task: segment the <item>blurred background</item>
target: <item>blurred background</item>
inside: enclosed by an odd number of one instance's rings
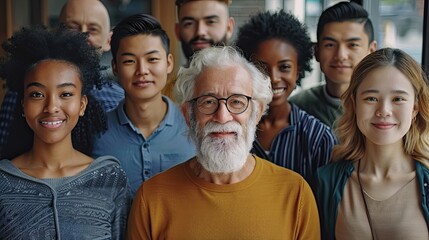
[[[408,53],[420,63],[427,67],[428,49],[429,44],[426,36],[429,31],[427,21],[428,3],[423,0],[362,0],[357,2],[370,12],[370,17],[374,24],[378,47],[393,47],[400,48]],[[22,27],[34,24],[43,24],[53,28],[57,25],[59,12],[66,0],[0,0],[0,42],[4,42],[8,38],[16,31]],[[322,10],[340,1],[326,0],[233,0],[229,13],[236,19],[235,35],[240,27],[247,20],[249,16],[259,11],[284,9],[291,12],[307,25],[313,41],[316,42],[316,28],[318,19]],[[137,13],[148,13],[158,18],[171,39],[171,51],[175,58],[176,69],[185,63],[185,59],[181,51],[180,43],[176,39],[174,28],[176,20],[176,13],[175,0],[102,0],[110,14],[112,27],[124,17]],[[323,83],[323,79],[317,62],[313,60],[313,72],[303,80],[301,90]],[[103,56],[103,64],[110,65],[111,56],[109,52]],[[4,82],[0,82],[0,104],[6,87]],[[4,56],[4,52],[0,49],[0,56]]]

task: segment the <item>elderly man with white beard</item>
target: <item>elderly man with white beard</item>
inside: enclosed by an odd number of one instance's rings
[[[132,239],[320,239],[320,228],[317,208],[311,189],[303,178],[290,170],[277,166],[250,153],[255,134],[256,126],[272,98],[271,85],[269,79],[231,47],[212,47],[200,51],[193,58],[188,68],[182,68],[179,72],[175,92],[190,129],[189,135],[197,147],[197,156],[155,176],[143,183],[136,193],[129,219],[127,238]]]

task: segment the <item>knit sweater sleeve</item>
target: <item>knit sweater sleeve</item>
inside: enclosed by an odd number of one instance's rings
[[[111,216],[112,222],[111,227],[112,225],[112,239],[124,239],[125,235],[128,217],[129,212],[131,205],[132,200],[131,196],[130,187],[129,187],[125,172],[120,168],[118,168],[118,182],[126,184],[117,185],[119,189],[114,201],[115,207],[115,211],[113,211]]]

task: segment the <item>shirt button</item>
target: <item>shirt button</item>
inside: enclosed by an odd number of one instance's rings
[[[149,144],[148,143],[144,143],[143,146],[143,148],[148,148]]]
[[[149,171],[145,170],[144,173],[145,175],[149,175]]]

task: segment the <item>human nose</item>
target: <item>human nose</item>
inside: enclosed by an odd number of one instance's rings
[[[213,115],[213,120],[218,122],[221,123],[225,123],[231,121],[233,118],[232,114],[231,114],[227,108],[227,104],[226,100],[222,99],[224,100],[219,100],[219,105],[217,110]]]
[[[342,45],[338,45],[337,51],[336,54],[336,59],[341,61],[347,59],[348,53],[348,51],[346,47]]]
[[[204,21],[199,21],[197,25],[197,27],[196,32],[198,36],[206,36],[207,34],[207,27]]]
[[[136,74],[137,75],[144,75],[148,73],[148,69],[147,64],[143,61],[138,61],[137,65]]]
[[[80,28],[80,32],[84,33],[88,32],[88,27],[85,25],[81,25]]]
[[[275,69],[270,69],[269,71],[268,69],[268,74],[270,78],[271,82],[279,82],[281,80],[280,73]]]
[[[376,112],[376,116],[379,117],[386,117],[391,116],[391,111],[392,111],[390,102],[386,101],[380,101],[380,103]]]
[[[59,111],[59,102],[56,97],[48,97],[45,105],[44,112],[51,113],[55,113]]]

